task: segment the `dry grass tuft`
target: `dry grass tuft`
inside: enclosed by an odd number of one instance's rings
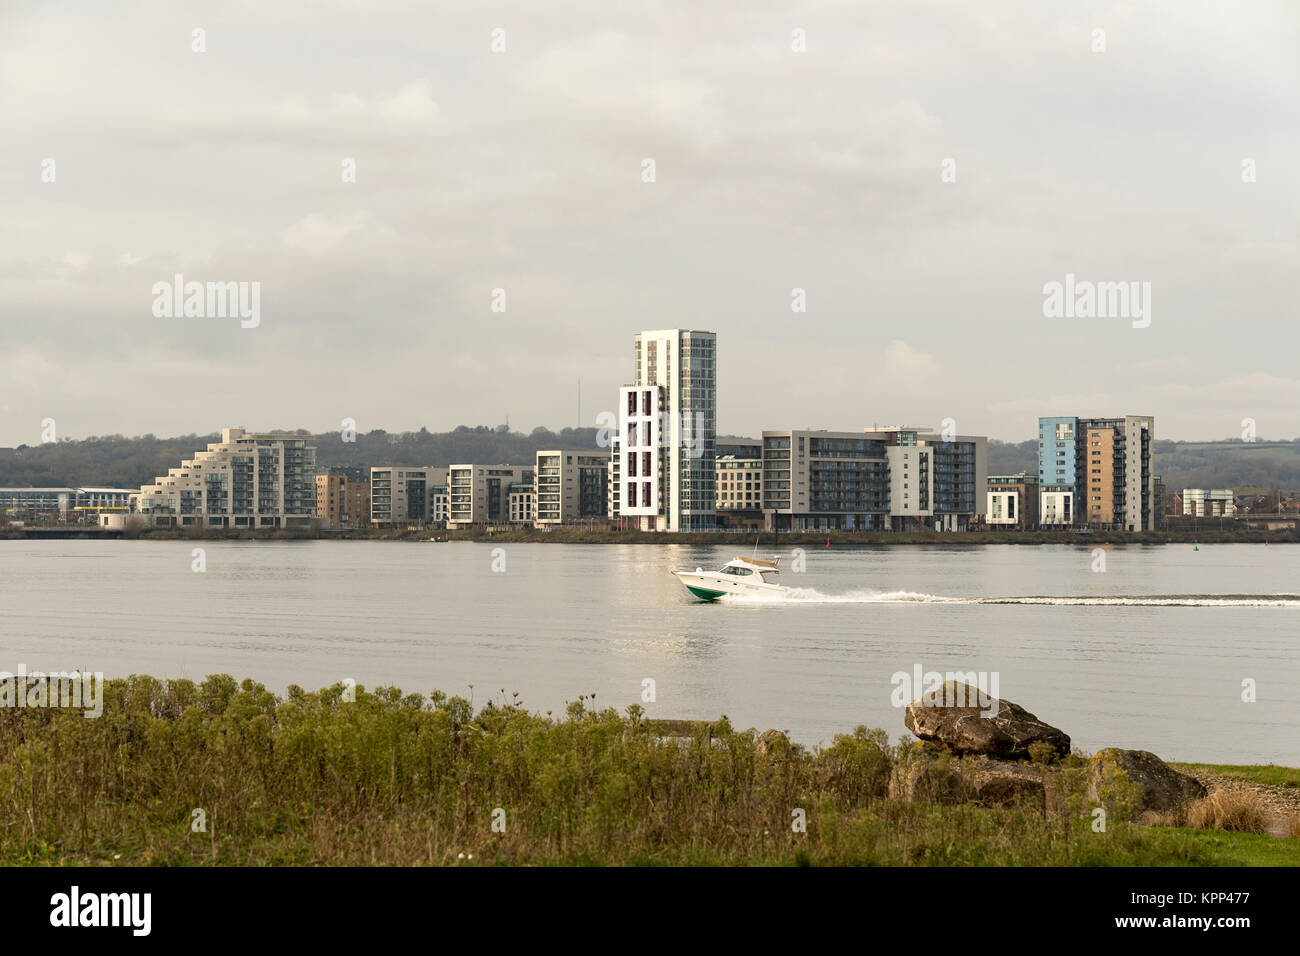
[[[1188,808],[1187,819],[1189,826],[1201,829],[1213,829],[1260,834],[1267,832],[1268,816],[1266,806],[1258,796],[1246,790],[1219,789],[1214,791],[1207,797]]]

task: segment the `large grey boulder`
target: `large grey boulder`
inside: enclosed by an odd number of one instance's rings
[[[1118,805],[1131,809],[1136,815],[1148,811],[1161,813],[1183,806],[1206,796],[1207,790],[1199,781],[1170,767],[1154,753],[1107,747],[1096,753],[1089,763],[1088,798],[1113,809]]]
[[[1060,757],[1070,753],[1070,738],[1064,732],[1042,721],[1019,705],[1009,701],[985,698],[986,710],[974,705],[980,700],[978,688],[957,681],[950,681],[906,706],[905,726],[922,740],[937,742],[956,754],[989,756],[1005,759],[1026,759],[1031,757],[1030,746],[1037,743],[1045,744]]]

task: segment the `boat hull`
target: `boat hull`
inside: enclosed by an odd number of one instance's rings
[[[779,593],[785,589],[781,586],[764,582],[749,583],[735,576],[704,572],[673,571],[673,573],[692,594],[703,600],[712,601],[729,594]]]

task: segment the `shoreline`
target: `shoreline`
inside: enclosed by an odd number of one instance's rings
[[[230,531],[223,529],[153,529],[135,533],[69,526],[50,526],[0,531],[0,540],[280,540],[371,541],[440,543],[481,542],[576,544],[596,545],[631,544],[683,546],[709,546],[729,544],[752,550],[756,539],[760,549],[784,546],[836,547],[906,545],[919,546],[1043,545],[1214,544],[1238,543],[1267,545],[1300,543],[1300,529],[1169,530],[1146,532],[1102,531],[1091,532],[1051,531],[882,532],[695,532],[678,534],[560,528],[548,532],[530,528],[450,531],[435,528],[399,529],[283,529],[260,531]]]
[[[339,683],[310,692],[293,684],[281,695],[251,679],[213,673],[200,682],[138,675],[106,681],[99,696],[104,719],[86,720],[77,708],[0,709],[0,792],[14,816],[0,865],[491,865],[976,865],[1077,866],[1294,865],[1300,858],[1300,769],[1276,765],[1164,764],[1156,755],[1107,748],[1092,755],[1050,744],[1015,759],[951,753],[938,744],[863,726],[838,732],[829,744],[805,748],[777,730],[739,729],[728,721],[651,719],[638,704],[619,711],[581,695],[562,710],[538,714],[504,693],[478,706],[463,697]],[[1158,788],[1189,787],[1199,793],[1154,816],[1143,793],[1150,781]],[[104,756],[74,763],[47,759],[55,741],[71,752]],[[1111,815],[1104,827],[1093,826],[1100,806]],[[1202,789],[1180,767],[1209,781]]]

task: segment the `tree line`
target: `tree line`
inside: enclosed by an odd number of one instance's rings
[[[317,435],[317,459],[320,469],[362,469],[381,464],[421,466],[460,463],[532,463],[537,451],[551,448],[598,449],[596,428],[564,428],[557,432],[539,426],[526,434],[510,430],[505,426],[461,426],[447,432],[374,430],[356,433],[352,441],[339,432]],[[0,450],[0,487],[97,486],[135,488],[165,473],[221,437],[215,433],[172,437],[108,435]],[[1172,491],[1188,487],[1269,488],[1300,489],[1300,439],[1293,441],[1155,442],[1154,469]],[[1037,473],[1037,442],[1033,440],[1016,443],[991,440],[988,444],[989,474]],[[287,434],[309,434],[301,429]]]

